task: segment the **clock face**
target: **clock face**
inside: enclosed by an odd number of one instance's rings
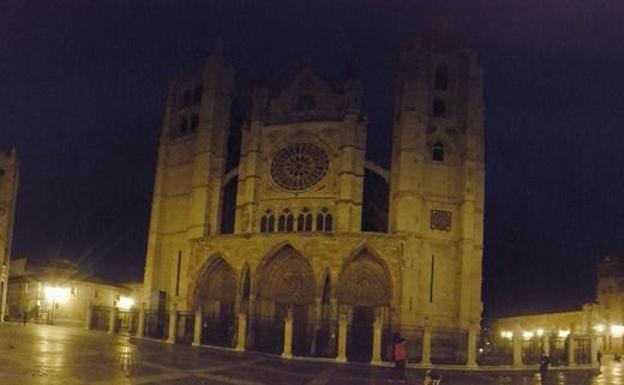
[[[315,145],[307,143],[291,144],[278,151],[273,158],[270,169],[271,178],[277,185],[286,190],[291,191],[303,191],[315,185],[327,174],[329,163],[329,159],[324,150]]]

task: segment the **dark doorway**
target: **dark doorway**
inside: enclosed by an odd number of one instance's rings
[[[353,308],[353,319],[349,334],[349,339],[347,347],[347,357],[349,361],[362,362],[370,362],[372,355],[373,329],[374,327],[374,307],[357,306]]]
[[[235,321],[234,316],[234,303],[232,302],[221,301],[219,305],[219,313],[204,313],[202,337],[202,343],[212,345],[231,347],[233,341]]]
[[[298,356],[304,356],[309,355],[310,352],[308,346],[308,305],[294,305],[293,308],[293,348],[292,346],[293,355]]]

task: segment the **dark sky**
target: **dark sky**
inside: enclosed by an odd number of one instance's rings
[[[624,84],[624,4],[621,0],[459,1],[248,1],[45,1],[7,0],[0,2],[0,148],[17,147],[22,166],[13,255],[40,259],[62,255],[92,266],[105,277],[141,278],[158,135],[168,78],[200,65],[211,49],[215,38],[220,38],[241,82],[258,76],[279,81],[301,64],[311,64],[327,77],[338,73],[356,56],[364,86],[364,107],[371,120],[368,158],[387,164],[391,123],[389,82],[393,51],[400,41],[422,30],[429,20],[445,20],[455,37],[478,50],[485,70],[487,178],[484,298],[488,315],[573,308],[594,298],[594,263],[605,254],[624,255]]]

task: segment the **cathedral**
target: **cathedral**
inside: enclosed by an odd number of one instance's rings
[[[481,292],[484,212],[484,144],[482,70],[474,52],[466,48],[413,41],[398,51],[393,74],[393,108],[391,168],[387,169],[366,159],[367,119],[361,108],[362,85],[355,72],[349,72],[336,84],[325,80],[308,67],[300,69],[276,90],[258,83],[245,96],[236,91],[233,68],[217,49],[206,61],[200,74],[170,82],[159,145],[146,256],[144,317],[148,317],[140,334],[167,334],[170,343],[188,337],[196,345],[212,345],[292,356],[328,357],[339,362],[354,361],[378,363],[389,358],[390,345],[398,333],[407,340],[410,362],[476,365],[476,347],[482,312]]]

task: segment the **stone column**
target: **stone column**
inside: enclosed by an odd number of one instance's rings
[[[522,358],[522,341],[523,343],[522,335],[520,330],[516,330],[513,334],[513,366],[517,367],[521,367],[523,365]]]
[[[117,308],[113,306],[109,314],[109,324],[108,333],[112,334],[116,332],[117,314],[118,310]]]
[[[422,362],[421,362],[423,366],[431,366],[431,351],[432,331],[431,326],[426,323],[423,330],[422,349]]]
[[[241,352],[246,350],[246,346],[247,324],[247,314],[243,313],[238,314],[237,335],[237,340],[235,350]]]
[[[477,336],[478,330],[476,326],[471,326],[468,332],[467,355],[467,361],[466,366],[471,367],[477,367],[477,360],[476,362],[477,355]]]
[[[547,356],[550,356],[550,335],[549,333],[545,331],[542,337],[542,349]]]
[[[90,330],[91,328],[92,319],[93,309],[91,302],[89,301],[87,305],[86,317],[85,324],[85,328],[86,330]]]
[[[201,307],[200,307],[195,311],[194,322],[194,332],[192,346],[197,346],[201,345],[201,341],[203,326],[203,315]]]
[[[568,365],[572,367],[572,366],[576,366],[575,357],[575,337],[573,332],[571,331],[568,337]]]
[[[382,334],[382,329],[383,323],[381,317],[378,315],[375,319],[374,325],[373,336],[372,356],[371,360],[371,364],[375,365],[379,365],[382,363],[381,356]]]
[[[137,337],[143,337],[145,333],[145,307],[144,302],[140,304],[139,312],[137,330]]]
[[[293,340],[292,342],[293,332],[293,322],[292,311],[290,308],[284,321],[284,336],[283,347],[282,358],[286,358],[289,359],[293,357],[292,352],[292,346]]]
[[[340,314],[338,318],[338,350],[337,354],[336,361],[340,363],[344,363],[347,362],[346,352],[347,348],[347,340],[348,324],[348,320],[346,314]]]
[[[601,367],[598,361],[598,337],[595,333],[591,333],[591,340],[590,344],[591,348],[591,363],[592,367],[597,368]]]
[[[176,338],[177,324],[177,308],[176,304],[172,304],[172,309],[170,310],[169,319],[168,332],[168,336],[166,342],[171,344],[175,343]]]

